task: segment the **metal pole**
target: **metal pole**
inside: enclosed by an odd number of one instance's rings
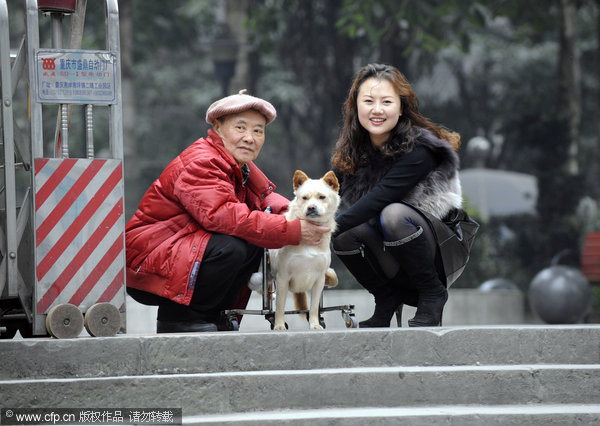
[[[2,0],[0,4],[0,68],[2,88],[2,119],[4,154],[4,181],[5,189],[4,194],[6,211],[5,230],[6,244],[2,261],[2,270],[7,272],[2,287],[8,282],[8,296],[18,296],[18,285],[17,278],[18,270],[17,253],[18,249],[17,234],[16,205],[15,163],[14,152],[13,112],[10,58],[10,43],[8,23],[8,12],[6,1]]]
[[[119,17],[118,5],[117,0],[106,0],[106,49],[114,55],[113,60],[116,61],[114,69],[115,91],[116,98],[114,104],[109,105],[109,145],[112,158],[120,161],[121,172],[123,172],[123,161],[124,157],[123,142],[122,96],[121,73],[120,42]],[[125,234],[123,231],[122,244],[123,250],[121,260],[124,265],[125,261]],[[123,270],[123,282],[126,283],[126,277]],[[123,199],[125,198],[123,193]]]
[[[87,0],[77,0],[75,12],[71,16],[71,26],[69,44],[69,49],[79,50],[82,46],[82,41],[87,5]],[[86,109],[84,106],[82,116],[83,120],[82,123],[86,123]],[[69,124],[71,121],[73,105],[69,105]],[[83,140],[87,140],[86,137],[87,131],[84,125],[83,128]]]
[[[19,79],[23,75],[23,71],[25,67],[26,55],[25,42],[25,38],[23,38],[19,46],[18,50],[13,63],[12,74],[12,94],[15,94]]]
[[[268,253],[267,249],[263,249],[263,260],[262,267],[263,277],[262,288],[263,292],[262,297],[262,309],[266,311],[271,311],[272,309],[271,297],[268,276],[269,272],[268,271]]]
[[[61,112],[60,110],[61,124],[60,128],[61,140],[61,158],[69,158],[69,148],[68,144],[69,132],[68,124],[69,126],[68,113],[68,104],[61,104],[60,106]]]
[[[57,157],[68,158],[68,109],[66,105],[60,103],[59,107],[57,123],[55,131],[55,138],[54,143],[55,151],[54,156]],[[59,13],[51,13],[52,48],[57,49],[62,48],[63,33],[62,28],[62,23],[63,15]],[[65,145],[66,147],[66,157],[65,154]]]
[[[32,149],[32,158],[39,158],[43,157],[43,133],[42,110],[41,104],[35,101],[36,97],[36,73],[35,52],[39,47],[39,28],[38,17],[39,13],[38,9],[37,0],[27,0],[27,43],[28,71],[29,77],[28,81],[29,87],[30,130]]]
[[[27,81],[28,88],[29,124],[29,140],[31,148],[30,168],[29,173],[32,192],[35,179],[35,159],[44,157],[44,140],[42,106],[37,100],[37,81],[36,52],[39,48],[39,12],[37,0],[26,0],[26,50],[28,76]],[[34,270],[38,262],[33,243],[36,239],[35,220],[35,196],[29,191],[28,196],[24,199],[24,203],[28,203],[28,208],[22,210],[28,214],[31,225],[31,235],[28,237],[32,243],[30,257],[27,261]],[[45,334],[45,316],[37,315],[35,305],[37,298],[38,287],[34,272],[31,276],[33,291],[33,295],[30,306],[24,303],[26,311],[33,313],[33,334]]]
[[[94,146],[93,123],[93,106],[90,104],[85,106],[86,137],[87,153],[87,159],[94,159]]]
[[[115,69],[116,74],[115,79],[116,103],[109,106],[110,116],[110,124],[109,135],[110,147],[112,158],[122,160],[123,158],[123,135],[122,106],[120,52],[119,17],[117,0],[106,0],[107,26],[107,50],[115,54],[115,59],[117,62]]]
[[[63,19],[63,13],[51,13],[51,18],[52,40],[52,48],[58,49],[62,47],[63,35],[62,25]]]

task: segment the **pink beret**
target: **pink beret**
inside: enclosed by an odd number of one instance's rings
[[[206,122],[212,125],[215,120],[223,116],[243,112],[252,109],[264,115],[266,119],[266,124],[268,124],[274,120],[276,116],[276,111],[272,104],[262,99],[249,95],[245,94],[246,89],[242,89],[237,95],[233,95],[226,97],[214,102],[208,109],[206,115]]]

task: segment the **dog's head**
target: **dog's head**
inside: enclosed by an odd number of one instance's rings
[[[340,202],[340,198],[338,194],[339,188],[339,183],[335,175],[331,170],[320,179],[310,179],[303,171],[297,170],[294,175],[293,180],[294,193],[296,197],[294,201],[294,205],[295,215],[299,218],[317,222],[327,222],[333,218]]]

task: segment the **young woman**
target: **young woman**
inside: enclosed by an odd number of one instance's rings
[[[459,159],[455,151],[460,146],[460,136],[433,123],[419,113],[417,97],[403,75],[393,65],[369,64],[361,69],[353,83],[344,106],[345,121],[332,158],[332,164],[341,184],[340,194],[347,209],[336,218],[338,226],[333,242],[334,251],[362,286],[374,295],[376,305],[373,317],[359,323],[359,327],[388,327],[395,310],[403,304],[417,306],[416,316],[408,322],[410,326],[441,326],[442,311],[448,297],[447,287],[451,271],[444,271],[444,257],[451,258],[454,254],[439,249],[440,234],[453,232],[443,221],[460,210],[462,203],[461,189],[458,174]]]

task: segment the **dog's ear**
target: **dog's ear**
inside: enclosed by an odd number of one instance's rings
[[[335,191],[338,192],[339,190],[339,183],[337,178],[334,172],[333,171],[329,171],[323,176],[322,180],[328,185]]]
[[[297,190],[305,181],[309,179],[307,175],[302,171],[300,170],[296,170],[293,177],[293,186],[294,190]]]

